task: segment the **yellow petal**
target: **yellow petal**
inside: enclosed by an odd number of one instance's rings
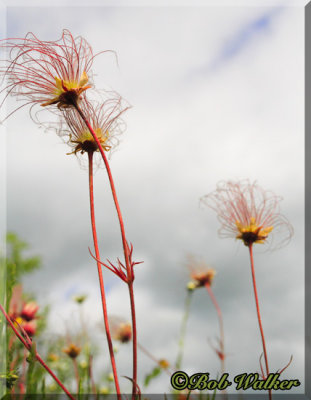
[[[47,106],[54,104],[55,104],[59,101],[59,97],[58,96],[56,97],[52,98],[54,99],[49,100],[44,103],[43,103],[40,105],[44,107]]]
[[[260,233],[261,234],[267,235],[273,230],[273,226],[269,226],[271,227],[267,227],[261,230]]]
[[[80,86],[84,86],[88,81],[88,76],[86,72],[84,71],[81,76],[80,78],[79,85]]]
[[[62,80],[55,76],[54,78],[55,78],[56,83],[56,87],[61,90],[63,89],[62,86]]]

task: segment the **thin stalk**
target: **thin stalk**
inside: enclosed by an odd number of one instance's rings
[[[109,326],[107,309],[105,293],[102,270],[101,264],[98,260],[97,262],[98,273],[100,286],[102,304],[104,319],[105,328],[106,334],[109,350],[111,363],[113,372],[116,391],[118,396],[118,400],[121,400],[121,396],[118,378],[113,348],[110,330]],[[97,234],[95,220],[94,200],[93,183],[93,152],[88,152],[89,168],[89,181],[90,203],[90,209],[92,230],[95,252],[97,260],[101,259],[98,246]]]
[[[222,313],[214,294],[210,284],[206,282],[205,286],[212,301],[215,307],[218,316],[220,333],[220,351],[223,358],[221,358],[221,371],[223,375],[225,372],[225,363],[224,359],[225,355],[224,348],[224,330]]]
[[[27,350],[28,349],[24,348],[22,367],[23,371],[22,378],[23,390],[21,390],[21,394],[24,394],[24,387],[26,383],[27,364]]]
[[[182,358],[183,358],[184,344],[186,332],[186,328],[189,317],[190,312],[190,308],[192,297],[193,291],[191,290],[187,290],[187,295],[185,303],[185,309],[180,332],[179,346],[179,350],[177,358],[175,365],[176,366],[176,370],[180,370],[181,366]]]
[[[152,355],[146,348],[139,343],[137,343],[138,348],[148,357],[152,360],[159,366],[170,376],[172,375],[173,371],[170,373],[168,369],[166,368],[161,367],[160,362],[160,360],[159,360]]]
[[[76,358],[73,358],[73,362],[75,377],[77,385],[77,393],[79,393],[80,385],[80,380],[78,366]]]
[[[79,106],[78,104],[74,104],[77,111],[85,123],[87,127],[92,135],[95,141],[102,156],[105,165],[109,180],[112,193],[118,217],[121,233],[124,256],[126,268],[127,272],[128,282],[127,281],[129,291],[130,301],[132,320],[133,344],[133,377],[132,398],[134,399],[136,393],[137,379],[137,339],[136,320],[135,305],[133,287],[133,283],[132,270],[130,261],[128,245],[126,240],[124,224],[119,204],[117,197],[115,188],[108,160],[95,132]]]
[[[133,382],[132,395],[132,399],[134,400],[135,398],[137,383],[137,339],[136,320],[136,316],[134,299],[133,282],[134,281],[129,281],[128,284],[131,308],[132,322],[132,326],[133,348]]]
[[[269,374],[269,370],[267,353],[264,334],[262,324],[259,306],[258,296],[257,291],[255,275],[254,263],[253,254],[253,247],[251,243],[249,246],[249,250],[251,266],[252,278],[254,291],[256,306],[258,321],[262,341],[264,357],[265,361],[267,377]],[[270,389],[269,391],[269,399],[271,400],[272,398],[272,393]],[[266,379],[265,376],[264,379]]]
[[[88,374],[91,381],[92,391],[92,393],[96,395],[96,399],[97,398],[97,394],[96,387],[94,380],[93,373],[93,357],[90,353],[89,358],[89,374]]]
[[[71,400],[75,400],[75,399],[66,388],[53,372],[50,369],[40,356],[37,351],[36,351],[35,355],[36,359],[46,370],[52,377],[55,381],[67,395]],[[31,349],[31,344],[26,341],[18,331],[14,325],[14,324],[0,303],[0,310],[3,314],[7,321],[18,338],[26,348],[26,349],[30,351]]]

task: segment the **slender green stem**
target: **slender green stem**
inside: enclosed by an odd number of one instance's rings
[[[73,363],[75,376],[77,387],[77,394],[79,394],[80,384],[79,370],[78,368],[77,359],[75,358],[72,359]]]
[[[251,244],[247,247],[249,247],[250,260],[251,266],[252,278],[254,291],[255,299],[257,314],[258,322],[261,335],[264,356],[266,368],[266,372],[267,376],[263,378],[265,379],[269,374],[269,370],[267,353],[264,334],[262,324],[259,306],[258,296],[256,284],[255,273],[254,265],[253,252],[253,245]],[[269,399],[271,400],[272,398],[272,393],[270,389],[269,391]]]
[[[184,346],[186,331],[187,324],[189,317],[190,312],[190,308],[193,292],[192,290],[187,290],[187,296],[185,302],[184,313],[181,326],[179,344],[179,350],[177,358],[175,365],[176,366],[176,370],[180,370],[183,356]]]
[[[102,304],[104,320],[106,335],[108,344],[111,363],[113,372],[116,391],[118,396],[118,400],[121,400],[121,396],[118,378],[113,348],[110,330],[109,326],[107,308],[103,277],[101,263],[97,261],[98,274],[99,278],[100,287]],[[100,255],[98,245],[96,226],[95,219],[94,199],[93,184],[93,152],[88,152],[89,168],[89,182],[90,202],[90,206],[91,222],[92,230],[96,259],[100,261]]]

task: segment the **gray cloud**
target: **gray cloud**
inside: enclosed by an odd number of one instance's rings
[[[137,266],[135,285],[140,342],[154,354],[174,362],[185,297],[185,286],[189,278],[184,263],[187,252],[199,255],[218,270],[213,289],[224,314],[228,370],[231,376],[244,370],[257,371],[261,347],[255,312],[247,248],[235,241],[217,239],[217,218],[211,210],[199,208],[199,198],[214,189],[220,179],[256,178],[259,184],[283,196],[282,211],[294,225],[295,235],[289,246],[274,253],[256,253],[256,267],[262,313],[271,361],[271,369],[276,370],[286,364],[291,353],[295,360],[284,376],[303,378],[303,203],[304,199],[303,64],[303,48],[302,11],[295,8],[287,9],[279,19],[273,35],[260,46],[249,44],[252,55],[243,54],[229,66],[208,77],[199,74],[192,80],[185,79],[191,71],[218,56],[220,40],[237,31],[240,11],[246,24],[262,14],[262,8],[227,9],[223,18],[221,8],[88,8],[87,15],[82,8],[55,8],[49,10],[49,24],[39,24],[40,17],[46,13],[46,8],[10,8],[8,15],[9,34],[22,36],[30,29],[47,39],[57,39],[64,26],[87,38],[97,52],[108,47],[118,52],[119,69],[114,58],[106,55],[96,61],[95,85],[115,88],[134,106],[125,117],[127,128],[118,151],[112,156],[111,166],[125,220],[128,238],[134,245],[134,259],[145,263]],[[86,171],[81,169],[73,156],[65,156],[68,149],[56,135],[39,130],[30,120],[24,109],[7,121],[8,161],[8,226],[31,244],[33,251],[42,255],[45,267],[24,282],[27,290],[35,290],[42,302],[52,302],[50,330],[62,330],[63,320],[70,320],[73,305],[68,300],[74,291],[89,293],[88,312],[90,323],[96,325],[101,319],[96,267],[88,253],[91,240]],[[208,370],[213,377],[219,372],[219,362],[206,340],[218,335],[217,316],[204,289],[195,293],[188,327],[184,364],[186,371]],[[98,169],[95,180],[97,218],[102,257],[114,260],[123,255],[118,224],[104,169]],[[108,302],[112,313],[129,318],[128,297],[126,287],[105,271],[108,288]],[[121,349],[118,359],[123,373],[128,376],[130,368],[130,345]],[[161,392],[169,388],[168,378],[163,375],[149,390]],[[152,363],[141,353],[140,358],[140,378],[151,368]]]

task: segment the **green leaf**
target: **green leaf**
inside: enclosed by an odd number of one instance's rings
[[[162,369],[158,366],[154,368],[145,378],[144,382],[144,386],[148,386],[151,380],[158,376],[161,373]]]

